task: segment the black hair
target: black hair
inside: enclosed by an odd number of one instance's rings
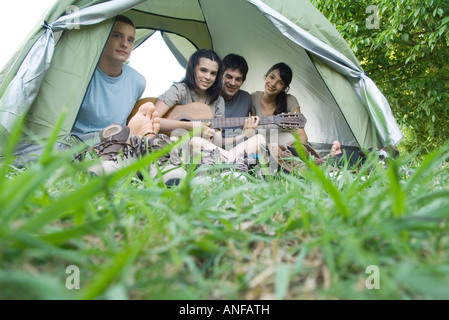
[[[201,58],[205,58],[209,59],[218,63],[218,70],[215,81],[211,87],[206,90],[206,94],[210,97],[210,101],[211,103],[217,100],[221,93],[223,70],[221,59],[219,57],[214,51],[207,49],[199,49],[190,57],[186,67],[186,71],[185,76],[181,83],[185,83],[189,89],[194,90],[196,89],[195,80],[195,69],[198,64]]]
[[[223,65],[223,69],[224,71],[228,69],[235,70],[235,69],[240,71],[241,72],[243,77],[243,81],[245,81],[249,68],[247,62],[244,57],[241,56],[233,53],[230,53],[224,57],[222,61]]]
[[[283,82],[285,86],[283,91],[279,93],[276,97],[276,108],[274,114],[275,115],[282,113],[287,112],[287,94],[293,75],[291,68],[286,64],[281,62],[272,66],[264,76],[268,76],[272,71],[277,69]]]
[[[119,16],[116,16],[115,22],[121,22],[131,25],[134,29],[135,27],[135,26],[131,19],[127,17],[122,15],[117,15]]]

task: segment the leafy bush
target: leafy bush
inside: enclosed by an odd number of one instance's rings
[[[333,23],[352,48],[365,70],[384,94],[391,105],[393,113],[406,137],[399,147],[401,152],[408,154],[415,150],[419,150],[419,158],[444,144],[449,138],[449,132],[446,128],[449,106],[449,69],[447,61],[449,54],[449,2],[444,0],[406,0],[396,1],[382,0],[374,2],[365,0],[359,1],[350,1],[310,0],[314,5]]]

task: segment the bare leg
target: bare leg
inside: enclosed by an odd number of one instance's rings
[[[261,146],[265,145],[266,141],[264,136],[258,134],[239,144],[235,147],[229,150],[217,147],[217,146],[211,142],[199,137],[195,137],[191,139],[190,144],[193,156],[197,156],[201,154],[201,150],[209,150],[218,149],[223,157],[223,162],[231,163],[235,160],[246,151],[247,154],[256,153],[261,153]]]
[[[158,133],[160,129],[160,118],[157,111],[155,111],[155,107],[153,103],[148,102],[141,105],[138,111],[129,121],[128,126],[130,129],[130,136],[135,135],[140,137],[144,136],[151,137]]]
[[[228,156],[234,161],[238,156],[243,154],[245,151],[248,155],[252,153],[258,154],[261,154],[261,146],[265,146],[266,144],[266,140],[264,136],[259,134],[253,136],[247,140],[240,143],[238,145],[231,149],[226,152],[228,152]]]

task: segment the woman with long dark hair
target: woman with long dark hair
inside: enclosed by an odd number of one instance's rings
[[[265,75],[264,79],[265,81],[264,91],[257,91],[252,94],[252,108],[251,113],[260,117],[275,115],[283,113],[301,113],[299,104],[296,98],[288,92],[293,76],[292,69],[286,64],[281,62],[272,66]],[[280,144],[285,144],[294,140],[291,130],[282,129],[276,125],[259,125],[258,130],[259,133],[263,132],[267,137],[267,142],[274,142],[270,139],[270,130],[278,130],[278,137],[285,141],[279,141]],[[308,138],[304,128],[299,128],[297,131],[301,143],[307,144]],[[281,134],[286,132],[288,135]]]
[[[251,114],[261,117],[265,117],[285,113],[301,113],[300,106],[296,98],[292,95],[288,93],[293,77],[292,69],[286,64],[281,62],[272,66],[267,72],[264,77],[264,91],[257,91],[252,94],[252,107]],[[295,167],[301,166],[300,162],[289,160],[299,155],[294,145],[295,138],[293,134],[293,129],[284,129],[275,124],[271,125],[259,125],[257,128],[257,133],[265,137],[268,149],[272,158],[287,172],[293,171]],[[306,154],[312,154],[318,162],[322,161],[317,153],[308,143],[308,138],[304,128],[297,128],[296,132]]]
[[[224,117],[225,104],[224,99],[220,96],[222,81],[222,65],[221,60],[217,54],[213,51],[208,49],[201,49],[194,52],[187,63],[185,77],[179,83],[175,83],[164,93],[159,96],[155,106],[158,113],[162,118],[174,105],[184,105],[195,102],[200,102],[206,104],[210,107],[215,119]],[[165,119],[161,119],[161,131],[171,131],[178,129],[193,130],[193,122],[181,121]],[[215,131],[203,125],[202,127],[203,135],[214,135]]]

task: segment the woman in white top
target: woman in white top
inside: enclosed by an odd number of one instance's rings
[[[257,91],[252,94],[252,108],[251,113],[260,117],[264,117],[284,113],[301,113],[299,104],[297,100],[294,96],[287,93],[293,77],[291,67],[282,62],[272,66],[265,75],[265,82],[264,91]],[[294,141],[294,137],[291,133],[291,130],[282,129],[276,125],[259,125],[258,129],[258,133],[265,133],[267,138],[267,142],[275,142],[281,144]],[[304,128],[296,129],[301,143],[307,144],[308,138]],[[272,129],[277,130],[280,141],[270,141],[270,135],[269,134]]]

